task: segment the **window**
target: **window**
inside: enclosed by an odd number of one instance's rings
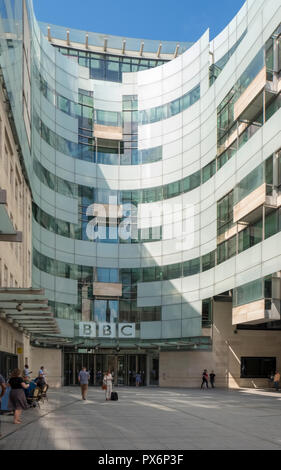
[[[208,270],[214,267],[215,265],[215,251],[214,251],[202,256],[202,270],[203,272]]]
[[[275,373],[276,369],[276,357],[241,357],[241,378],[268,378]]]
[[[207,299],[202,301],[202,328],[210,328],[212,324],[212,299]]]
[[[240,286],[236,288],[234,288],[233,293],[233,305],[234,307],[242,305],[256,301],[264,298],[264,282],[263,278],[262,278]]]
[[[108,268],[97,268],[97,280],[98,282],[111,283],[118,283],[119,281],[119,271],[118,269]]]
[[[230,228],[233,224],[233,191],[232,191],[217,203],[217,219],[218,235],[222,234],[223,233]]]
[[[149,123],[153,123],[165,119],[169,118],[180,113],[181,111],[186,109],[200,99],[200,84],[192,90],[183,96],[169,103],[148,110],[144,110],[139,112],[139,123],[143,125]]]
[[[202,169],[202,183],[204,183],[210,179],[216,172],[216,160],[213,160],[213,161]]]
[[[115,300],[95,300],[94,303],[94,321],[98,323],[116,323],[118,319],[119,307],[119,301]]]

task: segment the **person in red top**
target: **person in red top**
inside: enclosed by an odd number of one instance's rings
[[[204,389],[206,385],[206,388],[208,388],[208,374],[206,369],[205,369],[202,375],[202,380],[201,389]]]

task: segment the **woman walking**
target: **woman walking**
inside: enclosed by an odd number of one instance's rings
[[[106,401],[111,400],[112,386],[112,384],[113,378],[110,370],[108,370],[108,371],[104,376],[103,380],[103,384],[106,385],[105,395],[106,399]]]
[[[20,418],[22,411],[28,408],[25,394],[23,390],[29,388],[29,385],[24,383],[23,377],[22,379],[20,369],[15,369],[12,373],[9,382],[11,389],[9,396],[9,400],[8,407],[9,409],[14,411],[14,424],[21,424]]]

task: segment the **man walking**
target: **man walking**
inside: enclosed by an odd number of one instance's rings
[[[210,374],[210,381],[212,388],[215,388],[214,383],[215,385],[215,378],[216,376],[213,370]]]
[[[87,372],[86,367],[82,367],[82,369],[79,374],[78,376],[78,380],[80,384],[82,397],[83,400],[86,400],[88,388],[89,378],[90,380],[90,374]]]

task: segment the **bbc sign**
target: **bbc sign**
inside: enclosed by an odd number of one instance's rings
[[[99,323],[98,325],[94,322],[79,322],[79,337],[92,338],[117,338],[117,331],[118,333],[118,338],[135,338],[136,332],[135,324],[129,323],[120,324],[116,325],[115,323]]]

